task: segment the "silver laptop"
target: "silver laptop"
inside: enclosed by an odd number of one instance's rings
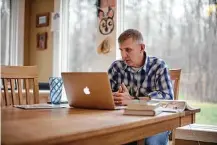
[[[113,98],[109,80],[108,78],[108,74],[105,72],[63,72],[61,73],[65,90],[69,105],[72,107],[78,108],[97,109],[123,109],[127,107],[123,106],[115,106]]]

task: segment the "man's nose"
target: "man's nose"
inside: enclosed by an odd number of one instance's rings
[[[122,58],[125,59],[127,58],[127,53],[125,51],[122,51],[121,55],[122,53]]]

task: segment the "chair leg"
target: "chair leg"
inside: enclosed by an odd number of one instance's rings
[[[175,145],[175,129],[173,129],[172,134],[172,145]]]
[[[144,139],[139,140],[137,141],[137,145],[144,145]]]
[[[171,131],[171,133],[169,135],[169,141],[173,141],[172,140],[173,131]]]

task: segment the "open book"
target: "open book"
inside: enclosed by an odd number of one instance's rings
[[[178,112],[182,112],[185,110],[192,110],[197,109],[190,106],[186,101],[180,100],[169,100],[151,99],[153,100],[145,101],[132,101],[128,103],[127,107],[124,111],[124,114],[127,115],[137,115],[154,116],[159,114],[162,112],[174,112],[174,113]]]
[[[162,111],[165,112],[183,112],[185,110],[193,110],[198,108],[195,108],[189,105],[186,101],[182,100],[162,100],[154,99],[149,101],[153,102],[157,102],[161,104],[159,105]]]

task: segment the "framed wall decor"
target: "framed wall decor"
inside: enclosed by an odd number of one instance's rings
[[[49,26],[49,17],[50,13],[48,11],[47,13],[43,13],[39,14],[36,15],[36,27],[44,27]]]
[[[47,39],[48,35],[47,32],[42,32],[44,33],[38,33],[37,36],[37,47],[39,50],[43,50],[47,48]]]

